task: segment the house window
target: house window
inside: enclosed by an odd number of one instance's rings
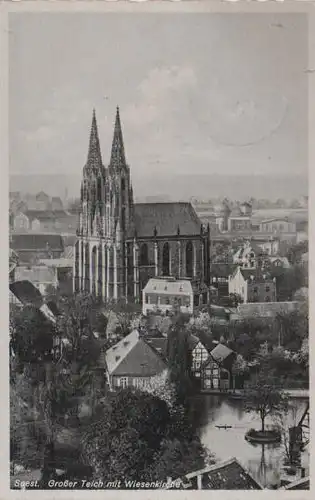
[[[170,274],[170,251],[169,244],[166,242],[163,247],[162,262],[162,272],[164,276],[169,276]]]
[[[258,288],[256,287],[254,287],[253,291],[254,293],[258,293]]]
[[[120,377],[122,378],[118,379],[118,386],[120,386],[122,388],[126,388],[128,385],[128,377]]]
[[[270,297],[268,296],[266,296],[265,300],[266,302],[270,302]]]
[[[266,292],[269,292],[270,291],[270,287],[268,286],[266,286]]]
[[[186,246],[186,276],[188,277],[192,277],[193,275],[193,245],[191,241],[189,241]]]
[[[148,304],[149,304],[149,298],[147,294],[145,294],[145,303]]]

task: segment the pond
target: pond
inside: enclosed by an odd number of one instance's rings
[[[261,421],[255,413],[248,413],[243,410],[242,401],[230,399],[224,396],[202,395],[195,399],[195,420],[200,429],[200,435],[203,445],[213,453],[217,461],[223,461],[233,457],[237,458],[240,462],[263,486],[267,487],[279,482],[279,478],[283,476],[282,468],[285,455],[285,443],[268,445],[253,445],[245,440],[245,433],[251,428],[261,429]],[[305,409],[307,401],[302,399],[295,399],[290,402],[291,407],[285,419],[285,428],[297,424]],[[309,466],[308,449],[301,456],[302,466],[306,468],[306,473]],[[274,419],[270,418],[265,420],[267,425],[272,425],[276,423]],[[228,429],[220,429],[215,426],[233,426]]]

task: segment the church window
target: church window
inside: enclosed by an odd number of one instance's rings
[[[89,245],[90,244],[86,243],[85,248],[85,287],[85,291],[89,291],[90,287],[90,262]]]
[[[148,245],[145,243],[144,242],[141,246],[140,251],[140,266],[144,266],[148,265]]]
[[[103,266],[103,255],[102,246],[99,246],[98,253],[99,251],[98,258],[98,295],[101,295],[101,290],[103,278],[102,276]]]
[[[186,246],[186,273],[187,277],[192,277],[193,275],[193,245],[191,241],[189,241]]]
[[[125,180],[123,177],[121,180],[121,188],[122,202],[125,203],[125,191],[126,187]]]
[[[97,248],[98,247],[94,246],[92,252],[92,274],[90,278],[92,281],[92,293],[95,294],[96,292],[96,285],[95,287],[96,279],[96,262]]]
[[[75,291],[78,291],[79,289],[79,258],[80,260],[79,251],[80,243],[78,240],[75,245]]]
[[[101,178],[98,178],[97,183],[97,200],[100,201],[102,200],[102,182]]]
[[[125,231],[126,227],[126,211],[125,207],[122,207],[122,218],[121,216],[122,222],[121,220],[122,231]]]
[[[163,247],[162,264],[162,272],[164,276],[169,276],[170,274],[170,251],[169,244],[166,242]]]

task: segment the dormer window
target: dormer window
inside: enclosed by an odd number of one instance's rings
[[[119,362],[120,356],[116,356],[115,359],[116,363],[118,360]]]

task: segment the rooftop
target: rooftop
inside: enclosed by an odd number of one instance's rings
[[[233,353],[233,351],[229,348],[223,344],[220,343],[210,352],[211,356],[215,361],[220,362],[224,361],[225,359]]]
[[[54,284],[57,279],[55,271],[50,267],[43,265],[38,266],[34,266],[30,267],[24,266],[17,266],[15,270],[15,278],[19,281],[27,280],[35,284],[38,283],[49,283]]]
[[[187,295],[192,293],[192,286],[190,280],[178,280],[163,278],[151,278],[146,285],[144,289],[144,293],[152,293],[181,295]]]
[[[150,377],[162,372],[166,368],[166,364],[159,353],[156,352],[139,334],[137,330],[135,330],[106,351],[105,356],[107,369],[110,375]]]
[[[47,250],[48,248],[53,251],[57,250],[62,251],[64,247],[63,242],[62,236],[54,233],[11,233],[11,242],[10,244],[13,250],[17,251],[20,250]]]
[[[176,203],[145,203],[135,204],[135,225],[138,237],[153,237],[155,229],[157,237],[162,236],[174,236],[178,234],[178,229],[180,229],[180,234],[185,235],[200,235],[201,222],[190,202],[178,202]]]
[[[239,462],[236,458],[230,458],[232,459],[205,468],[195,472],[190,473],[185,476],[187,487],[192,487],[198,489],[204,489],[211,490],[209,489],[222,490],[262,490],[263,488],[243,466]],[[199,476],[200,481],[197,480]]]

